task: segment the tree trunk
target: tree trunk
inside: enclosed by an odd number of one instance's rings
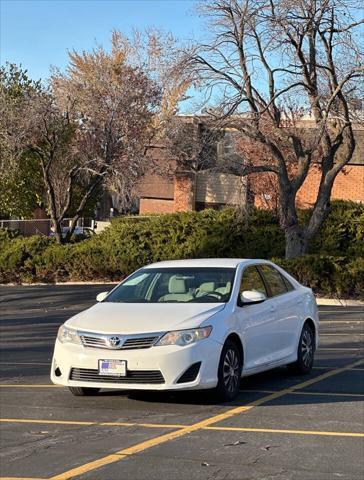
[[[61,223],[52,215],[51,216],[51,220],[54,230],[54,235],[56,239],[57,243],[62,244],[64,239],[63,240]]]
[[[285,229],[285,236],[286,244],[285,255],[286,259],[292,259],[300,256],[306,253],[308,243],[304,231],[297,225]]]
[[[72,219],[65,239],[65,243],[69,242],[73,234],[78,221],[82,214],[88,201],[94,193],[97,188],[101,183],[104,177],[100,176],[95,179],[93,183],[90,184],[88,188],[80,202],[75,214]]]
[[[292,183],[289,181],[287,173],[278,177],[279,184],[280,202],[280,224],[285,233],[285,258],[290,259],[298,257],[305,253],[308,243],[305,230],[300,226],[297,213],[296,204],[296,200],[297,188],[293,188]]]

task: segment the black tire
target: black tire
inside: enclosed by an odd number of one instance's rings
[[[216,389],[217,398],[221,401],[231,401],[237,396],[239,392],[242,368],[242,356],[239,348],[233,340],[228,339],[225,343],[221,355],[218,370],[218,383]]]
[[[89,396],[96,395],[98,394],[100,390],[99,388],[81,387],[68,387],[70,392],[75,396]]]
[[[307,323],[305,323],[302,330],[298,346],[297,357],[297,361],[293,363],[288,365],[289,368],[293,373],[303,375],[310,373],[312,369],[314,361],[315,347],[315,336],[311,326]]]

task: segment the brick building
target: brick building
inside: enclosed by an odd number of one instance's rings
[[[361,135],[362,140],[361,145],[361,160],[357,154],[346,168],[343,171],[339,173],[335,181],[332,192],[332,198],[364,203],[364,148],[363,150],[364,135]],[[320,179],[320,172],[316,169],[311,169],[305,182],[301,189],[299,190],[297,198],[298,205],[302,208],[309,207],[314,203],[318,190]],[[355,152],[359,153],[359,147]]]
[[[227,174],[208,171],[201,171],[196,173],[186,172],[180,172],[174,175],[173,179],[160,176],[147,176],[142,182],[140,188],[140,195],[139,214],[158,213],[170,213],[180,211],[184,211],[201,210],[205,208],[218,208],[225,205],[244,205],[246,201],[247,191],[247,183],[246,178]]]
[[[180,172],[176,174],[149,174],[144,177],[139,186],[139,214],[158,213],[167,213],[182,211],[200,210],[204,208],[218,208],[225,205],[244,205],[248,197],[253,200],[255,205],[264,208],[274,208],[276,192],[274,187],[273,174],[263,174],[240,177],[219,171],[218,164],[224,165],[224,161],[228,156],[237,155],[234,149],[234,132],[226,131],[222,140],[217,142],[215,150],[216,160],[216,168],[193,172]],[[339,173],[334,184],[332,195],[332,199],[341,199],[364,203],[364,129],[356,129],[355,134],[357,146],[350,162],[343,171]],[[315,164],[311,169],[297,196],[297,204],[299,208],[308,208],[314,203],[319,185],[320,177],[319,165]],[[160,149],[160,158],[162,163],[169,163]],[[312,126],[307,122],[307,129]],[[159,152],[154,152],[157,157]]]

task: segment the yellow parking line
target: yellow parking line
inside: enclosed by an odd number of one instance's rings
[[[102,422],[80,421],[57,420],[39,419],[30,419],[8,418],[1,418],[0,423],[18,423],[41,424],[71,425],[86,426],[118,426],[133,427],[158,428],[171,428],[175,429],[182,428],[186,427],[186,425],[176,424],[161,424],[145,423],[123,422]]]
[[[96,425],[105,426],[133,426],[149,428],[170,428],[175,429],[182,428],[186,427],[186,425],[178,424],[164,424],[142,423],[137,423],[117,422],[101,422],[103,423],[99,423]]]
[[[21,423],[50,424],[71,425],[94,426],[115,426],[157,428],[162,429],[166,428],[183,429],[189,427],[188,425],[176,424],[157,424],[139,423],[117,422],[101,422],[101,423],[77,421],[66,421],[44,420],[20,419],[0,419],[0,422],[5,423]],[[203,430],[234,431],[258,432],[267,433],[277,433],[292,434],[313,435],[340,436],[351,437],[364,437],[364,433],[348,432],[336,432],[318,431],[298,430],[276,429],[253,428],[221,426],[206,426],[200,428]]]
[[[0,480],[47,480],[47,479],[32,477],[31,478],[27,477],[0,477]]]
[[[364,437],[364,433],[346,432],[311,431],[307,430],[299,430],[277,429],[251,428],[239,427],[223,427],[210,426],[204,428],[205,430],[228,431],[254,432],[259,433],[276,433],[283,434],[306,435],[332,436],[347,437]]]
[[[118,461],[126,457],[126,455],[118,454],[120,453],[115,453],[99,459],[80,466],[63,473],[59,475],[54,476],[49,480],[60,480],[72,478],[81,475],[85,473],[99,468]]]
[[[100,467],[113,463],[133,454],[139,453],[147,449],[175,439],[193,432],[211,424],[225,419],[238,413],[244,412],[254,407],[252,406],[242,406],[233,409],[226,412],[196,423],[192,425],[184,427],[180,429],[148,440],[93,461],[52,477],[50,480],[66,480],[88,472]]]
[[[96,423],[95,422],[85,421],[78,421],[56,420],[50,420],[28,419],[6,418],[1,418],[0,421],[2,423],[23,423],[44,424],[50,424],[71,425],[85,425],[87,426],[92,425],[96,425]]]
[[[316,377],[310,379],[306,381],[292,386],[280,391],[275,392],[265,397],[263,397],[252,402],[248,405],[259,406],[263,404],[281,397],[287,394],[290,394],[298,390],[302,390],[302,389],[324,380],[333,376],[344,372],[354,367],[355,366],[363,364],[364,360],[361,359],[346,366],[331,370],[320,375]]]
[[[49,480],[66,480],[118,461],[128,456],[136,454],[148,449],[189,434],[231,417],[248,411],[254,408],[270,401],[281,397],[293,391],[301,389],[341,373],[355,366],[363,364],[364,360],[361,359],[346,366],[330,371],[311,379],[274,393],[252,402],[244,406],[235,407],[224,412],[201,421],[194,424],[166,434],[164,434],[106,456],[54,476]]]

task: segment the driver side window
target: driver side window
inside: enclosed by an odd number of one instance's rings
[[[241,280],[239,295],[244,291],[257,291],[267,296],[267,292],[263,281],[260,274],[255,266],[248,266],[243,272]]]

